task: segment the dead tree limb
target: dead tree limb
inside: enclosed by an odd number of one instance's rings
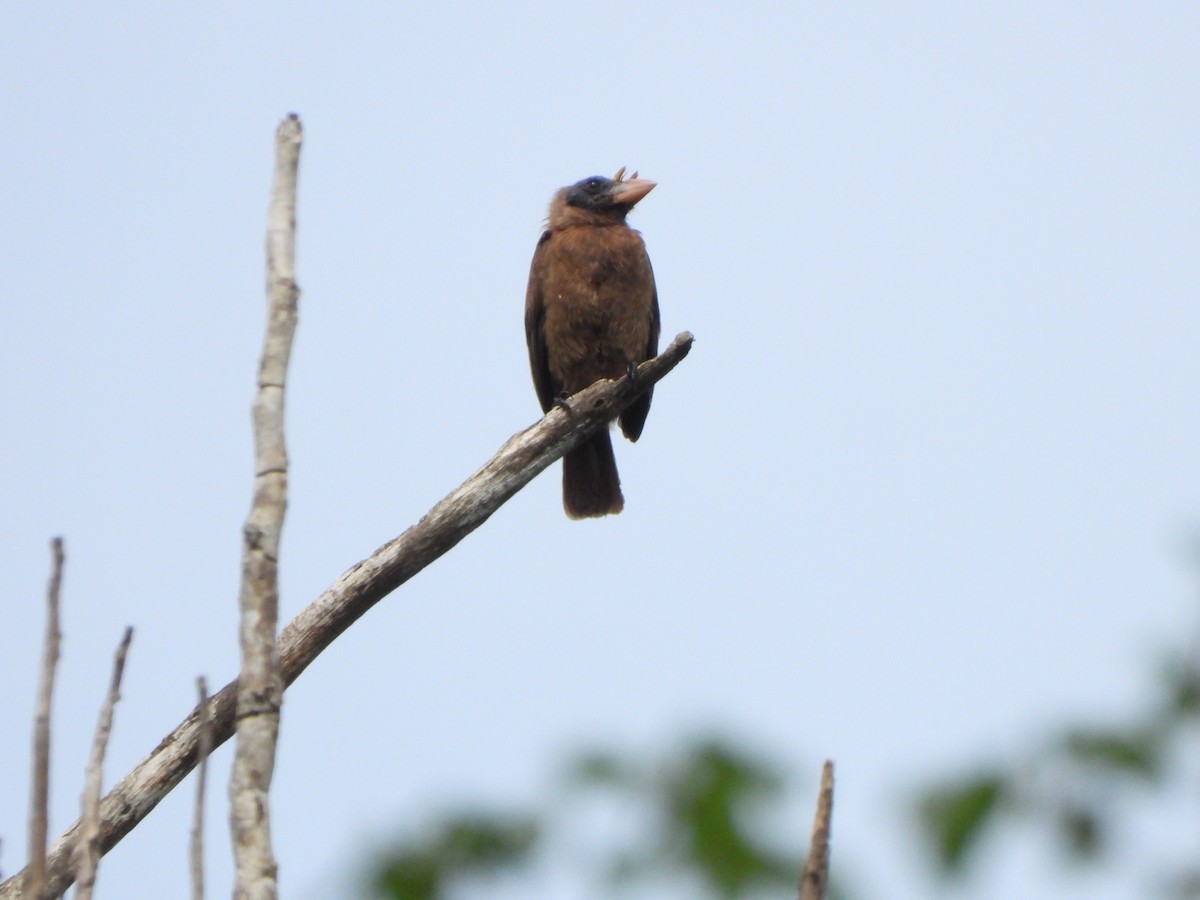
[[[109,741],[116,704],[120,698],[120,688],[127,655],[133,635],[133,627],[127,627],[115,653],[110,683],[100,711],[88,763],[85,772],[85,781],[81,799],[80,851],[77,856],[75,900],[91,900],[100,858],[99,834],[103,763]]]
[[[800,900],[824,900],[828,887],[831,827],[833,796],[833,763],[827,760],[823,766],[815,816],[812,828],[810,848],[802,876],[799,895]]]
[[[47,877],[47,849],[49,794],[50,726],[53,689],[61,642],[60,619],[60,594],[65,555],[61,536],[51,541],[52,569],[47,591],[47,614],[40,670],[35,702],[28,846],[28,862],[24,884],[25,896],[38,900],[46,894]]]
[[[462,540],[538,474],[610,422],[634,400],[665,377],[690,352],[694,336],[684,331],[657,357],[638,366],[635,386],[626,378],[600,381],[570,398],[570,413],[557,407],[532,426],[510,438],[476,473],[442,499],[416,524],[350,568],[283,629],[278,642],[284,684],[289,687],[307,666],[335,639],[370,608]],[[160,744],[110,791],[101,804],[101,848],[105,853],[138,824],[195,765],[198,754],[200,713],[194,709]],[[75,822],[50,848],[47,866],[47,886],[61,894],[72,882],[71,860],[80,827]],[[229,683],[209,701],[215,748],[233,735],[236,682]],[[29,897],[20,892],[21,873],[0,884],[0,900]]]
[[[252,504],[243,531],[239,642],[241,651],[236,718],[236,749],[229,787],[231,832],[235,865],[234,900],[275,900],[277,867],[271,844],[269,792],[275,761],[283,687],[276,641],[278,618],[278,563],[281,531],[286,510],[288,465],[284,424],[284,405],[287,370],[296,327],[299,292],[295,279],[295,218],[297,172],[303,133],[298,117],[290,114],[276,132],[275,165],[268,212],[267,237],[267,321],[253,406],[255,476]]]

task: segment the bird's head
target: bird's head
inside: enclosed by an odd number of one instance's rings
[[[637,171],[627,178],[623,166],[612,179],[599,176],[589,177],[561,190],[552,205],[551,220],[561,217],[564,225],[568,221],[581,222],[585,220],[623,221],[633,207],[656,186],[656,182],[639,178]],[[554,215],[556,206],[560,216]]]

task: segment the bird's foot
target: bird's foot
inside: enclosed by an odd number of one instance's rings
[[[568,401],[569,396],[565,391],[554,398],[554,405],[564,410],[569,416],[573,411]]]

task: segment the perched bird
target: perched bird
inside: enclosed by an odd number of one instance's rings
[[[600,379],[615,379],[632,373],[636,365],[656,355],[661,320],[653,272],[641,235],[625,223],[630,209],[656,186],[655,182],[638,178],[636,171],[627,179],[623,167],[612,180],[596,175],[559,190],[550,203],[546,229],[538,242],[531,264],[525,310],[526,337],[534,385],[543,411]],[[609,432],[606,428],[563,458],[563,503],[570,518],[595,517],[622,511],[624,503]],[[649,390],[622,413],[618,420],[625,437],[634,442],[640,437],[652,398]]]

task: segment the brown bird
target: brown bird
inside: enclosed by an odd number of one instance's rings
[[[636,172],[626,180],[624,167],[611,179],[595,176],[558,190],[550,204],[546,229],[539,241],[531,264],[525,311],[526,338],[534,384],[543,411],[600,379],[615,379],[634,372],[636,365],[656,355],[661,320],[652,268],[641,235],[625,223],[629,212],[657,183],[639,178]],[[563,499],[565,511],[572,518],[595,517],[622,511],[624,503],[609,432],[606,428],[563,458]],[[624,436],[633,442],[639,438],[650,407],[652,391],[648,391],[622,413],[618,419]]]

